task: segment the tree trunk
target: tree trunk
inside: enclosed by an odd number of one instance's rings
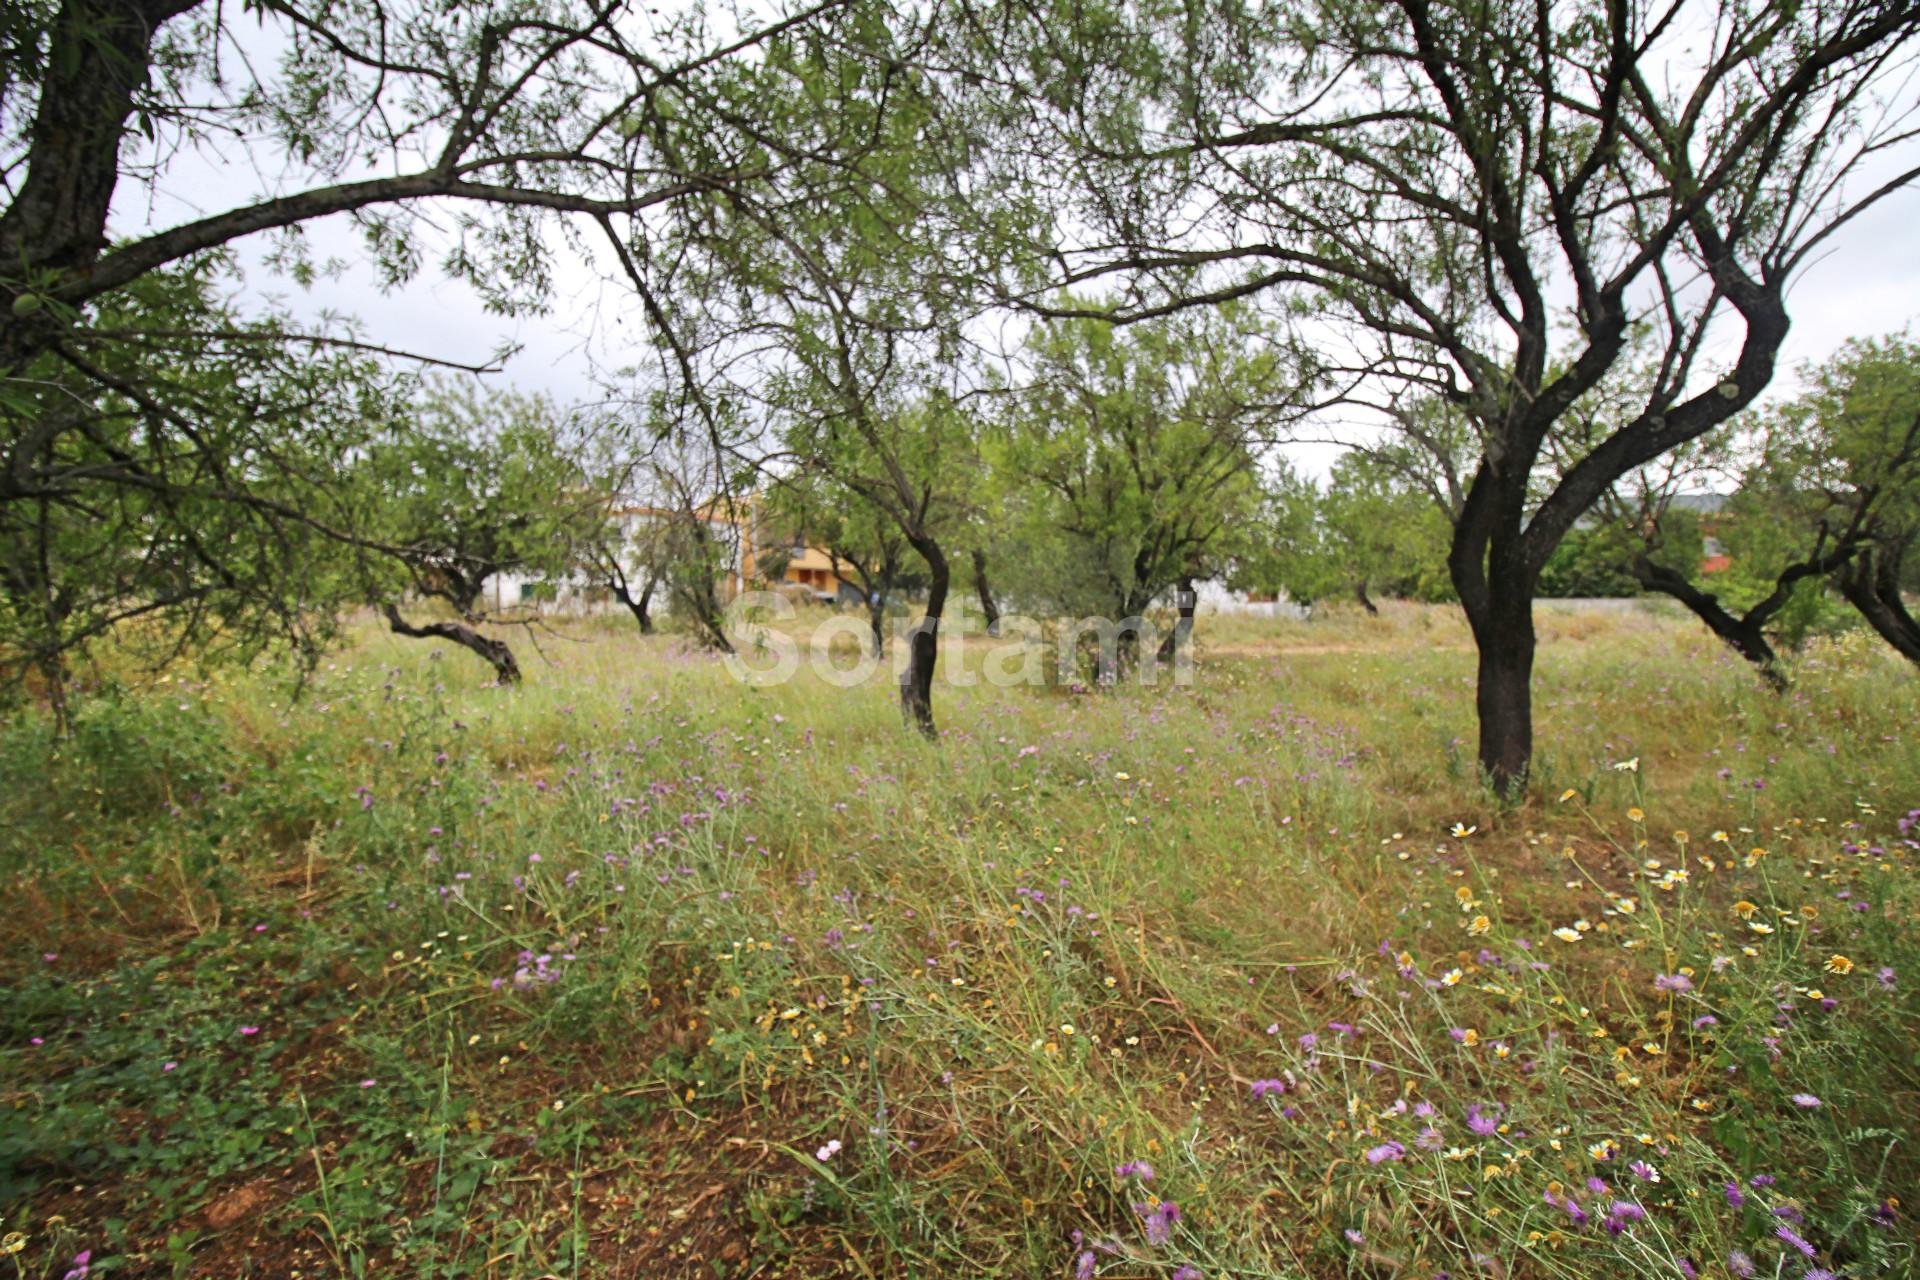
[[[1785,691],[1789,682],[1776,653],[1765,636],[1761,620],[1750,614],[1746,617],[1736,617],[1722,607],[1714,594],[1702,591],[1688,582],[1683,574],[1639,556],[1631,567],[1631,572],[1643,588],[1667,595],[1683,604],[1715,634],[1755,666],[1765,682],[1776,691]]]
[[[657,579],[649,575],[638,601],[631,607],[642,634],[651,635],[655,629],[650,613],[651,598],[655,589]]]
[[[932,682],[938,655],[938,631],[950,583],[949,565],[938,543],[929,538],[915,538],[912,544],[929,566],[929,591],[925,617],[908,633],[909,661],[900,683],[903,716],[929,740],[938,740],[931,703]]]
[[[732,654],[736,651],[725,633],[721,612],[716,598],[709,591],[697,597],[694,612],[700,638],[707,648],[722,654]]]
[[[1000,612],[990,590],[986,568],[985,552],[977,548],[971,551],[971,558],[977,595],[985,618],[987,635],[997,637],[1000,633]]]
[[[1496,584],[1494,600],[1478,622],[1470,618],[1479,653],[1476,705],[1479,722],[1479,761],[1486,781],[1505,802],[1517,802],[1525,793],[1532,747],[1531,680],[1536,640],[1531,617],[1531,590],[1500,591]]]
[[[1523,539],[1496,530],[1482,539],[1487,509],[1457,526],[1448,559],[1449,572],[1468,618],[1478,654],[1476,705],[1479,729],[1478,758],[1483,780],[1504,803],[1518,803],[1525,795],[1532,748],[1531,681],[1536,641],[1531,608],[1538,576],[1530,566]],[[1517,515],[1521,491],[1504,494],[1502,504]],[[1484,471],[1475,485],[1500,483]]]
[[[488,662],[493,667],[499,684],[518,684],[521,680],[521,673],[510,647],[503,641],[484,636],[461,621],[437,621],[415,626],[405,620],[393,604],[384,605],[384,613],[394,634],[415,638],[433,638],[448,641],[467,649]]]
[[[651,635],[654,631],[654,624],[650,615],[650,602],[656,586],[657,578],[649,574],[639,597],[631,595],[630,585],[622,571],[616,566],[610,576],[608,585],[615,596],[633,615],[642,634]]]
[[[1354,584],[1355,597],[1369,615],[1378,616],[1379,612],[1378,608],[1370,599],[1365,579],[1360,579]]]
[[[1909,661],[1920,664],[1920,625],[1906,609],[1899,588],[1901,557],[1882,545],[1865,552],[1838,577],[1842,593],[1886,642]]]
[[[1526,471],[1506,471],[1482,461],[1455,524],[1447,556],[1448,573],[1461,602],[1477,647],[1478,761],[1483,781],[1505,805],[1524,800],[1532,751],[1531,679],[1536,643],[1532,612],[1539,571],[1551,547],[1530,547],[1523,518],[1527,496]]]
[[[71,276],[84,271],[107,246],[106,224],[120,173],[120,148],[137,92],[147,81],[152,60],[151,42],[157,28],[188,5],[168,0],[64,0],[49,16],[47,57],[34,108],[25,171],[0,220],[0,367],[15,369],[47,346],[60,327],[41,306],[14,308],[25,287],[42,274]],[[33,21],[22,17],[23,32]]]
[[[886,592],[875,588],[870,588],[865,592],[873,655],[877,658],[884,656]]]
[[[1194,623],[1196,596],[1195,586],[1192,578],[1184,576],[1178,580],[1176,591],[1177,622],[1162,641],[1157,653],[1157,660],[1165,664],[1179,661],[1183,650],[1190,650],[1190,637]]]
[[[68,696],[68,670],[63,654],[56,651],[39,662],[48,705],[53,723],[52,737],[57,744],[69,738],[72,728],[71,714]]]
[[[711,577],[701,577],[696,580],[683,582],[674,587],[672,595],[676,610],[684,609],[694,623],[696,637],[707,649],[724,654],[733,654],[735,650],[725,633],[723,613]]]
[[[1120,602],[1113,657],[1110,666],[1104,651],[1097,655],[1096,666],[1097,680],[1108,685],[1117,685],[1120,680],[1136,670],[1139,665],[1141,630],[1145,625],[1146,610],[1151,603],[1151,597],[1142,595],[1136,590],[1127,594]]]

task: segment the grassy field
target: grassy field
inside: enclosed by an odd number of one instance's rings
[[[888,685],[744,687],[675,641],[600,622],[544,639],[520,690],[487,689],[471,656],[367,632],[293,699],[281,674],[132,680],[91,696],[65,742],[28,714],[0,736],[0,1216],[0,1275],[56,1276],[1322,1277],[1911,1275],[1920,1171],[1920,680],[1867,642],[1823,642],[1798,660],[1794,691],[1776,697],[1694,625],[1651,612],[1543,613],[1534,800],[1506,813],[1488,804],[1472,767],[1472,652],[1454,611],[1407,606],[1304,623],[1202,618],[1197,680],[1188,688],[936,689],[940,744],[904,733]]]

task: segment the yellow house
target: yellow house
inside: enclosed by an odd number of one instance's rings
[[[839,567],[828,551],[811,544],[802,544],[788,563],[782,581],[799,585],[818,593],[833,595],[838,593],[843,581],[838,572]]]

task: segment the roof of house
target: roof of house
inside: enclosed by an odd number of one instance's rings
[[[1709,491],[1675,494],[1670,500],[1670,504],[1674,509],[1692,511],[1707,514],[1717,513],[1724,509],[1730,500],[1730,495]]]

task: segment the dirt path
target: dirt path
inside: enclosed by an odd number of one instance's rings
[[[1375,654],[1391,652],[1397,647],[1391,644],[1331,643],[1304,645],[1267,645],[1236,643],[1213,645],[1202,642],[1200,650],[1203,657],[1263,657],[1324,656],[1344,654]],[[1471,645],[1449,642],[1422,646],[1429,651],[1471,652]]]

